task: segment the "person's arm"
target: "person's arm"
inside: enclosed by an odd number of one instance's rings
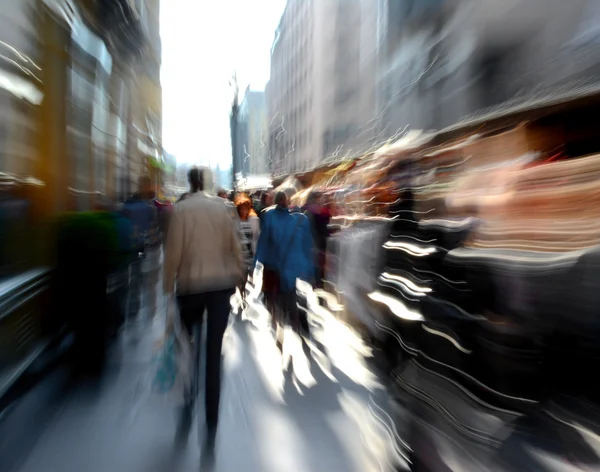
[[[305,281],[312,284],[314,283],[315,265],[315,243],[311,224],[308,218],[304,216],[304,221],[300,228],[301,246],[305,262],[305,266],[303,275],[301,278]]]
[[[174,291],[175,282],[178,274],[182,258],[183,252],[184,234],[182,216],[180,212],[174,209],[171,217],[170,226],[164,250],[164,268],[163,281],[165,294],[172,294]]]
[[[257,245],[260,233],[260,222],[259,218],[255,216],[251,218],[252,230],[253,234],[252,235],[252,247],[253,255],[255,255],[257,250]]]
[[[259,262],[263,264],[269,249],[268,247],[269,243],[268,238],[268,217],[266,213],[263,213],[263,218],[260,223],[261,225],[261,230],[258,236],[257,246],[255,253],[255,265]]]
[[[239,219],[231,217],[230,209],[226,208],[225,210],[224,227],[228,228],[229,235],[228,236],[228,240],[230,244],[230,250],[238,270],[240,280],[243,280],[245,271],[241,245],[241,241],[239,235]]]
[[[158,245],[159,239],[160,231],[158,210],[153,202],[150,208],[149,216],[150,220],[150,241],[152,246]]]

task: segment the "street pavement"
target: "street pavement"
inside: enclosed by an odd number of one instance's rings
[[[407,466],[395,456],[391,423],[385,412],[386,393],[369,367],[368,350],[354,333],[327,310],[309,314],[313,330],[308,349],[289,334],[285,336],[283,355],[276,346],[262,307],[256,304],[246,312],[248,320],[236,318],[228,329],[224,343],[224,373],[220,423],[216,451],[215,471],[315,472],[390,471],[392,461]],[[197,427],[192,430],[187,444],[182,447],[175,442],[177,403],[171,396],[161,397],[151,392],[152,366],[156,328],[167,302],[155,289],[159,280],[154,279],[140,316],[126,327],[112,347],[105,375],[99,379],[64,383],[68,375],[59,369],[25,398],[19,408],[29,414],[29,421],[7,421],[0,429],[3,436],[8,428],[30,428],[29,440],[14,448],[6,446],[14,456],[11,460],[3,459],[2,471],[11,472],[167,472],[200,470],[203,423],[203,411],[196,412]],[[40,399],[51,391],[53,400],[42,403]],[[25,413],[13,412],[18,417],[28,417]]]

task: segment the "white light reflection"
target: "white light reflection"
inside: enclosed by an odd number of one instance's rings
[[[434,247],[423,247],[408,243],[392,241],[389,241],[383,244],[384,249],[401,250],[417,257],[421,257],[433,254],[438,250]]]
[[[363,443],[369,454],[364,460],[368,460],[368,464],[364,464],[364,470],[378,470],[384,472],[396,470],[410,470],[408,457],[396,448],[394,439],[389,430],[389,426],[386,425],[372,413],[367,402],[356,394],[342,388],[342,392],[338,396],[341,408],[349,418],[351,418],[360,429],[360,436]]]
[[[558,416],[547,410],[544,411],[555,420],[576,430],[583,438],[588,445],[593,449],[596,454],[600,455],[600,436],[591,430],[576,422],[572,422],[566,421],[558,417]]]
[[[314,340],[325,348],[327,356],[318,356],[322,359],[327,357],[331,364],[355,383],[371,390],[383,388],[376,376],[368,367],[366,359],[372,356],[372,351],[364,342],[355,331],[338,319],[327,309],[320,305],[316,294],[310,285],[302,281],[297,281],[297,289],[299,293],[306,297],[309,315],[313,319],[315,326],[311,328],[311,334]],[[312,342],[308,347],[317,347]]]
[[[274,342],[270,331],[265,330],[250,331],[250,336],[253,346],[253,353],[256,365],[259,366],[259,372],[271,397],[276,403],[285,404],[283,396],[285,381],[284,373],[282,367],[280,354]]]
[[[371,299],[377,302],[387,305],[394,315],[398,316],[400,318],[411,321],[424,321],[424,318],[419,312],[408,309],[401,301],[395,298],[385,295],[379,291],[375,291],[368,295]]]
[[[293,369],[294,380],[297,380],[302,385],[307,388],[311,388],[316,385],[316,381],[310,372],[310,363],[303,350],[301,337],[294,332],[291,328],[287,327],[284,329],[283,356],[283,367],[286,371],[290,362],[292,363]],[[302,394],[301,388],[297,385],[298,392]]]
[[[411,294],[418,297],[423,297],[425,294],[433,292],[431,288],[418,286],[408,279],[400,276],[394,275],[384,272],[380,277],[384,280],[388,281],[406,289]]]
[[[422,325],[422,328],[427,332],[434,335],[442,337],[452,343],[457,349],[466,354],[471,354],[472,352],[471,350],[467,349],[462,346],[453,338],[449,335],[438,330],[433,329],[426,326],[427,325]]]
[[[0,88],[4,89],[18,98],[27,100],[29,102],[34,105],[41,105],[44,96],[42,91],[40,90],[32,83],[6,71],[0,69]]]
[[[324,299],[329,309],[336,312],[343,310],[343,305],[341,305],[333,294],[322,289],[315,289],[314,292],[318,297]]]
[[[550,472],[581,472],[583,469],[578,466],[566,462],[564,457],[549,453],[541,449],[531,446],[525,446],[525,451],[530,455],[537,460],[540,467],[539,470],[544,470]]]

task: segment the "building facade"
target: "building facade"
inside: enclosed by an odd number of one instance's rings
[[[571,87],[578,81],[594,81],[598,75],[600,35],[598,24],[600,9],[597,2],[580,0],[567,3],[556,0],[519,0],[508,2],[452,0],[378,0],[377,50],[378,54],[375,91],[379,132],[386,138],[406,128],[439,130],[458,122],[466,117],[519,99],[526,100],[543,91],[561,87]]]
[[[162,96],[159,76],[160,67],[159,0],[141,0],[134,2],[123,0],[88,1],[84,0],[8,0],[3,6],[0,16],[2,54],[8,58],[1,66],[0,106],[3,110],[4,123],[0,128],[0,171],[19,180],[34,179],[42,184],[30,192],[36,214],[52,215],[65,210],[84,210],[93,208],[98,198],[121,199],[133,191],[139,174],[152,173],[147,157],[162,158]]]
[[[440,130],[487,109],[506,106],[509,101],[527,100],[539,93],[587,82],[594,83],[600,72],[600,4],[591,0],[515,0],[510,2],[453,0],[288,0],[276,32],[271,51],[271,76],[267,88],[269,115],[269,149],[273,174],[280,175],[305,171],[325,161],[329,162],[362,154],[409,130]]]
[[[269,172],[268,139],[268,113],[265,94],[265,91],[252,91],[249,86],[245,93],[244,98],[240,106],[239,121],[243,123],[246,134],[244,142],[245,147],[244,151],[244,162],[247,175],[254,175],[265,174]]]
[[[54,304],[55,272],[48,269],[57,264],[56,238],[57,220],[64,212],[107,209],[106,201],[123,198],[132,191],[139,175],[150,172],[147,157],[161,157],[161,138],[160,37],[158,31],[158,0],[4,0],[0,9],[0,109],[3,118],[0,127],[0,276],[6,288],[0,293],[1,303],[5,307],[0,325],[0,390],[6,393],[47,347],[49,342],[64,326],[63,309]]]
[[[360,69],[358,60],[360,52],[360,35],[355,33],[360,29],[361,3],[357,0],[289,0],[279,23],[271,51],[271,76],[268,88],[269,118],[269,143],[273,174],[278,174],[299,172],[310,169],[325,159],[351,153],[360,123]]]
[[[236,179],[247,177],[251,175],[266,174],[270,172],[269,159],[268,132],[268,111],[265,91],[252,91],[249,86],[245,92],[244,97],[237,110],[236,118],[232,115],[231,130],[233,138],[234,133],[236,138],[232,140],[233,156]]]
[[[27,209],[2,222],[5,229],[48,221],[66,211],[84,211],[99,208],[106,200],[120,201],[135,191],[138,177],[143,174],[151,175],[158,186],[161,182],[162,166],[156,164],[162,160],[162,96],[159,76],[160,67],[159,0],[145,0],[134,3],[124,0],[80,1],[66,0],[6,0],[0,13],[0,108],[3,118],[0,128],[0,199],[10,206],[14,200]],[[18,267],[43,263],[44,251],[28,251],[22,256],[15,246],[34,246],[34,241],[24,244],[17,238],[3,244],[8,258],[20,261],[11,264],[12,270],[19,271]],[[33,238],[41,232],[35,230],[23,230]]]

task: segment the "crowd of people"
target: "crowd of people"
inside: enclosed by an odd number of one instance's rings
[[[274,338],[281,349],[282,339],[276,335],[282,332],[281,327],[285,325],[298,334],[307,334],[308,322],[298,309],[296,297],[296,282],[299,278],[315,287],[322,286],[325,273],[325,254],[331,215],[318,192],[309,193],[304,203],[290,198],[296,191],[264,191],[250,195],[219,190],[215,197],[206,193],[202,169],[192,168],[188,174],[190,190],[182,195],[173,206],[158,203],[149,178],[140,177],[138,192],[126,201],[119,212],[119,234],[122,251],[133,254],[129,292],[128,316],[135,316],[139,310],[142,285],[141,262],[148,252],[163,245],[164,251],[163,275],[164,293],[176,299],[182,324],[190,338],[199,341],[199,330],[206,312],[207,339],[206,352],[206,401],[207,450],[213,449],[217,429],[221,380],[221,351],[224,334],[229,321],[231,296],[238,290],[243,295],[249,277],[262,274],[261,288],[266,306],[272,316]],[[191,392],[180,417],[179,434],[185,436],[190,428],[195,396]]]
[[[221,381],[221,348],[230,313],[230,299],[238,288],[243,295],[249,275],[262,274],[262,291],[265,303],[272,316],[272,325],[276,334],[281,326],[288,326],[298,334],[308,329],[307,319],[300,316],[296,298],[296,281],[300,279],[314,286],[322,286],[324,274],[324,258],[330,216],[318,193],[311,193],[303,206],[291,205],[287,192],[263,192],[255,195],[229,194],[221,189],[214,197],[205,192],[202,170],[193,167],[188,174],[190,191],[181,196],[170,212],[168,223],[157,231],[165,236],[163,277],[164,293],[176,298],[182,323],[191,339],[196,340],[206,312],[207,333],[205,398],[207,431],[205,448],[209,452],[213,450],[217,430]],[[151,226],[157,227],[157,212],[142,195],[130,203],[136,234],[144,234],[145,241],[152,237],[152,231],[141,231]],[[186,438],[190,427],[195,395],[191,394],[187,400],[179,421],[178,434]]]

